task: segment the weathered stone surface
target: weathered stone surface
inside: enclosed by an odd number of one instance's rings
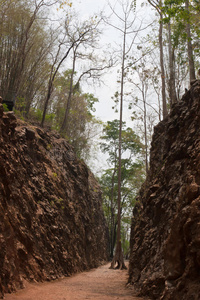
[[[200,81],[195,81],[190,90],[186,92],[180,103],[175,104],[169,116],[155,127],[151,148],[150,169],[147,179],[140,192],[137,205],[134,210],[133,215],[131,238],[131,249],[129,279],[138,289],[140,294],[147,295],[153,299],[178,300],[199,299],[200,291],[200,129]]]
[[[38,281],[55,279],[61,276],[68,276],[73,273],[95,267],[108,259],[107,238],[107,231],[101,205],[101,192],[97,182],[84,163],[77,159],[70,145],[56,133],[48,133],[41,129],[29,125],[16,119],[13,113],[3,113],[0,119],[0,241],[0,295],[23,287],[23,280]]]

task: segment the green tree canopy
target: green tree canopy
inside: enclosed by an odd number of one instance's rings
[[[130,226],[130,220],[138,189],[143,181],[144,179],[144,167],[143,163],[140,159],[143,146],[138,136],[131,128],[126,126],[126,122],[123,122],[122,127],[122,152],[123,156],[121,162],[121,207],[122,229],[123,237],[127,237],[123,241],[122,246],[126,252],[128,239],[127,232],[129,232]],[[109,121],[104,125],[103,132],[101,139],[102,141],[100,145],[102,152],[108,154],[108,161],[110,168],[105,170],[99,180],[103,191],[103,204],[105,213],[109,227],[110,239],[110,255],[112,258],[116,240],[117,224],[117,214],[118,206],[117,208],[118,192],[118,152],[119,142],[118,138],[119,134],[119,120],[112,120],[114,121]]]

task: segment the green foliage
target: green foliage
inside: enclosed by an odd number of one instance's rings
[[[64,204],[64,200],[61,198],[53,198],[55,199],[51,200],[50,205],[53,207],[55,207],[55,205],[59,206],[63,211],[65,207]]]
[[[86,59],[92,63],[94,57],[93,53],[97,44],[100,31],[97,26],[99,21],[97,17],[83,21],[78,20],[75,15],[71,13],[71,1],[45,1],[8,0],[2,2],[0,13],[0,58],[1,62],[0,69],[0,86],[1,96],[5,99],[9,98],[10,94],[17,94],[15,109],[16,115],[23,119],[27,119],[36,124],[41,123],[47,95],[48,88],[54,73],[56,71],[52,86],[49,91],[50,96],[46,112],[45,125],[59,131],[65,118],[65,114],[71,88],[71,104],[66,129],[62,133],[69,141],[73,145],[76,152],[80,157],[89,157],[89,153],[91,146],[91,136],[95,136],[95,131],[99,123],[93,116],[98,99],[91,93],[82,93],[81,88],[79,74],[71,67],[59,74],[59,65],[62,61],[63,53],[69,53],[69,65],[71,60],[70,56],[75,48],[79,47],[78,52],[76,54],[79,61],[83,60],[85,65]],[[48,12],[47,7],[58,8],[58,2],[65,6],[68,10],[67,16],[62,28],[55,29],[47,15]],[[75,43],[73,48],[74,39],[81,43]],[[65,35],[65,41],[61,41]],[[96,74],[96,78],[99,78],[99,74]],[[98,62],[102,59],[98,58]]]
[[[173,47],[179,51],[178,55],[180,60],[181,57],[184,61],[184,55],[187,48],[186,45],[187,39],[186,26],[187,22],[190,25],[192,37],[193,48],[195,56],[196,61],[198,62],[200,32],[199,27],[200,22],[199,7],[199,1],[189,1],[189,12],[185,7],[185,0],[165,0],[163,5],[162,10],[164,14],[163,21],[166,24],[171,22],[172,32],[172,39]]]
[[[39,123],[42,119],[42,110],[38,109],[34,110],[32,110],[33,114],[33,116],[34,114],[37,121],[38,119]]]
[[[37,109],[31,108],[28,118],[28,120],[33,122],[40,123],[42,119],[42,110],[38,108]],[[50,113],[46,115],[45,119],[48,126],[54,127],[54,121],[55,115],[54,113]]]
[[[100,123],[94,117],[92,113],[96,110],[94,106],[98,101],[97,97],[96,99],[93,94],[86,93],[82,93],[81,90],[80,84],[75,84],[73,88],[73,93],[71,101],[71,106],[66,129],[62,134],[73,146],[76,153],[79,158],[89,156],[90,146],[90,134],[93,135],[96,127]],[[48,117],[52,121],[52,126],[55,130],[60,131],[65,114],[65,113],[70,85],[70,78],[72,71],[70,69],[65,71],[61,74],[58,74],[55,81],[54,92],[54,98],[51,104],[52,112],[51,116]]]
[[[26,106],[25,102],[25,98],[23,97],[17,97],[16,104],[15,102],[14,110],[16,114],[17,115],[21,118],[24,119],[25,113],[25,106]]]
[[[139,188],[144,179],[144,164],[139,160],[143,147],[143,146],[139,138],[130,127],[126,127],[126,122],[123,122],[122,131],[122,147],[123,157],[121,161],[121,205],[122,227],[127,228],[129,233],[130,227],[130,222],[134,205],[136,200],[136,196]],[[118,180],[118,152],[119,120],[112,120],[114,121],[109,121],[104,126],[103,132],[104,134],[101,138],[101,151],[108,154],[108,160],[110,167],[109,169],[105,170],[99,180],[103,193],[103,207],[109,228],[110,236],[110,242],[111,256],[114,246],[116,233],[117,217]],[[128,253],[128,234],[126,238],[124,233],[124,237],[122,240],[122,246],[126,253]]]
[[[121,227],[122,231],[121,236],[123,252],[125,257],[128,258],[129,258],[130,244],[130,233],[131,219],[129,218],[123,218],[122,221],[122,229]]]
[[[108,153],[109,155],[109,161],[114,165],[117,161],[118,150],[119,126],[119,120],[116,119],[112,121],[108,121],[104,126],[103,131],[104,135],[100,137],[103,142],[100,143],[100,145],[101,149],[103,153]],[[122,153],[125,153],[127,150],[131,156],[138,154],[142,150],[143,146],[139,138],[130,127],[126,127],[126,122],[122,122],[122,143],[121,147],[122,149]]]
[[[51,114],[47,114],[45,118],[45,119],[48,125],[49,123],[50,125],[53,124],[53,121],[55,117],[55,114],[53,113],[49,113]]]
[[[39,18],[35,19],[33,14],[34,4],[24,0],[19,1],[15,0],[7,0],[9,1],[4,1],[0,11],[0,50],[0,58],[1,62],[0,71],[0,90],[3,91],[3,98],[9,98],[10,93],[17,93],[17,97],[15,107],[17,114],[23,117],[27,114],[31,104],[36,99],[42,99],[42,91],[45,86],[49,63],[47,47],[49,34],[44,30],[45,26],[44,19],[39,20]]]
[[[4,102],[3,105],[4,112],[8,112],[9,110],[6,104]]]
[[[52,149],[52,145],[51,144],[47,144],[47,150],[51,150]]]
[[[84,96],[87,102],[88,114],[92,115],[93,114],[91,113],[96,111],[95,106],[94,108],[95,103],[99,102],[98,98],[94,97],[94,95],[92,94],[87,93],[85,94],[84,95]]]
[[[53,171],[52,176],[56,179],[57,178],[58,174],[54,172]]]

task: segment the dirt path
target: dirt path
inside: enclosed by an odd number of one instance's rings
[[[35,284],[25,283],[25,289],[21,290],[14,294],[6,295],[4,300],[82,300],[86,299],[95,300],[142,300],[142,298],[134,297],[134,291],[130,288],[126,288],[125,285],[127,281],[127,271],[111,270],[109,269],[109,265],[102,266],[97,269],[75,275],[69,278],[60,279],[53,282]]]

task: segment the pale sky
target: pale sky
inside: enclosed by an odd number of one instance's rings
[[[73,8],[74,6],[76,10],[82,12],[83,14],[84,15],[89,16],[90,14],[97,13],[105,8],[103,7],[107,5],[107,0],[98,0],[100,1],[92,0],[76,0],[78,1],[73,1]]]
[[[98,85],[91,87],[85,87],[91,89],[91,92],[95,94],[95,96],[99,99],[99,103],[97,104],[96,105],[96,116],[105,122],[108,120],[114,120],[112,119],[119,117],[113,112],[112,108],[113,102],[111,98],[115,92],[117,87],[116,82],[115,74],[116,70],[109,70],[108,75],[104,78],[105,86],[104,84],[99,87]],[[107,0],[98,0],[100,1],[92,0],[78,0],[75,2],[74,0],[73,5],[76,11],[80,12],[80,13],[83,18],[84,19],[96,13],[98,14],[102,10],[106,9],[107,5]],[[103,37],[103,40],[109,40],[108,35],[109,37],[109,30],[105,30],[105,35],[107,35]],[[114,2],[113,0],[110,2]]]
[[[117,80],[117,70],[116,68],[109,71],[107,75],[104,78],[105,85],[98,86],[98,85],[90,87],[86,87],[86,92],[90,92],[94,93],[99,100],[99,102],[96,106],[96,116],[100,118],[104,122],[118,118],[118,115],[113,111],[112,106],[115,104],[111,98],[118,89]],[[96,13],[98,14],[100,11],[104,10],[106,14],[110,13],[108,6],[108,0],[98,0],[100,1],[92,0],[78,0],[76,1],[72,1],[75,11],[79,12],[81,17],[85,19],[89,18],[92,15]],[[119,32],[108,26],[107,27],[101,40],[106,43],[111,43],[111,45],[116,46],[113,44],[122,44],[122,40],[119,36]],[[143,7],[142,9],[142,13],[140,13],[140,19],[143,18],[146,13],[147,8]],[[137,0],[137,9],[140,10],[141,6],[142,0]],[[110,3],[113,7],[116,2],[116,0],[109,0]],[[125,114],[124,118],[127,119],[126,111],[124,109],[124,114]],[[121,67],[119,65],[118,69]],[[120,11],[117,12],[120,14]],[[145,18],[147,18],[146,14]]]
[[[114,106],[114,101],[110,98],[116,93],[114,92],[119,91],[119,82],[117,85],[117,75],[117,69],[120,70],[120,63],[119,66],[113,69],[110,69],[107,74],[103,78],[105,83],[100,86],[98,84],[89,86],[84,84],[83,81],[81,84],[83,91],[89,93],[93,93],[95,97],[99,98],[99,103],[96,104],[96,111],[95,116],[104,122],[110,121],[119,118],[119,114],[114,113],[112,106]],[[91,16],[98,13],[103,10],[107,15],[110,14],[109,8],[107,4],[109,2],[106,0],[72,0],[72,6],[75,11],[80,14],[81,19],[85,20]],[[107,25],[103,34],[101,41],[106,47],[110,48],[114,47],[119,49],[120,45],[122,45],[123,40],[118,31]],[[140,22],[143,18],[145,25],[149,22],[148,18],[150,14],[148,8],[144,6],[141,9],[142,0],[137,0],[137,9],[141,11],[138,15],[138,22]],[[101,170],[108,167],[106,163],[106,157],[99,152],[99,161],[93,161],[94,165],[89,164],[96,173],[99,167],[100,171]],[[123,115],[123,120],[126,121],[128,126],[133,127],[132,122],[130,116],[130,111],[126,107],[127,105],[125,104]],[[113,7],[116,2],[116,0],[108,0]],[[98,144],[98,136],[94,143]],[[116,12],[120,15],[121,11],[119,10]],[[105,45],[109,43],[109,47]],[[136,50],[137,52],[137,46],[135,46]]]

